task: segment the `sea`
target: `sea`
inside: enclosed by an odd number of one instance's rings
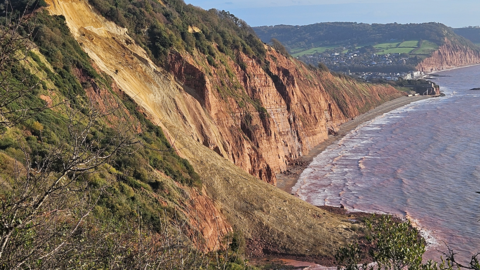
[[[385,114],[363,124],[318,155],[302,174],[292,191],[302,199],[316,206],[344,206],[347,210],[391,214],[411,221],[413,225],[420,229],[428,245],[424,258],[439,261],[441,256],[450,248],[457,254],[456,258],[466,263],[471,256],[480,252],[480,193],[480,152],[480,91],[469,90],[480,86],[480,65],[436,73],[432,80],[438,84],[445,96],[418,101]]]

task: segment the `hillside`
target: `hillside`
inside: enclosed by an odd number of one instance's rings
[[[462,36],[478,46],[480,43],[480,28],[478,27],[466,27],[464,28],[457,28],[453,29],[456,34]]]
[[[471,64],[480,62],[479,54],[480,49],[469,40],[456,34],[454,30],[442,24],[436,23],[412,24],[376,24],[348,23],[321,23],[303,26],[292,26],[284,25],[255,27],[255,31],[264,42],[269,42],[273,37],[283,43],[292,54],[305,62],[316,66],[320,62],[325,63],[330,69],[342,71],[398,72],[408,72],[416,69],[423,71],[438,70],[454,66]],[[439,60],[439,56],[434,53],[440,50],[444,51],[441,55],[449,54],[447,58]],[[431,59],[422,64],[423,61],[431,57],[435,57],[436,66],[431,66]],[[468,58],[461,59],[461,54],[468,54]]]
[[[96,267],[114,262],[126,268],[141,266],[125,264],[137,260],[147,263],[173,241],[181,251],[174,254],[195,254],[188,247],[207,252],[230,247],[232,252],[258,256],[266,254],[296,255],[331,261],[334,250],[359,236],[347,217],[316,208],[274,187],[276,173],[284,170],[289,162],[305,154],[342,123],[386,101],[403,95],[389,85],[370,85],[310,67],[263,44],[245,23],[230,14],[213,10],[207,11],[176,1],[45,0],[46,5],[30,14],[36,50],[22,52],[29,57],[17,63],[13,83],[17,87],[26,73],[34,90],[28,93],[22,106],[45,107],[26,121],[5,126],[0,142],[3,197],[15,194],[17,164],[30,168],[24,156],[33,156],[37,165],[43,161],[51,165],[43,180],[57,176],[52,189],[66,192],[61,203],[54,198],[43,208],[29,213],[46,230],[61,221],[73,233],[61,235],[67,238],[86,237],[88,249],[70,246],[79,242],[69,241],[69,249],[51,261],[33,260],[57,251],[42,248],[43,241],[35,242],[37,256],[27,257],[28,265],[55,263],[83,262],[105,253]],[[83,200],[82,193],[95,202],[85,216],[89,222],[79,232],[75,222],[83,225],[81,211],[76,208]],[[71,194],[71,188],[57,189],[57,184],[65,182],[84,187],[88,192]],[[44,233],[17,223],[15,216],[12,222],[28,231],[36,241],[35,233]],[[12,258],[8,265],[17,263],[16,251],[23,249],[9,248]],[[58,148],[58,161],[50,163],[49,153],[55,153]],[[50,211],[55,207],[66,209],[53,216]],[[19,104],[12,104],[13,114],[1,117],[14,117]],[[26,181],[41,174],[25,173]],[[32,243],[19,236],[17,244]],[[32,203],[34,208],[44,204]],[[67,245],[59,242],[59,248]]]
[[[171,120],[175,123],[183,123],[195,139],[251,174],[271,183],[275,184],[275,173],[285,169],[288,162],[304,153],[327,136],[328,128],[332,128],[351,116],[342,114],[341,110],[350,110],[352,114],[357,114],[376,104],[399,94],[392,88],[366,86],[372,93],[374,98],[362,98],[352,106],[331,102],[331,97],[326,94],[327,85],[337,85],[358,91],[357,82],[335,77],[313,70],[270,49],[257,39],[246,23],[226,12],[213,10],[207,11],[175,1],[163,1],[163,5],[152,2],[150,10],[139,3],[134,5],[127,1],[118,1],[118,15],[112,18],[120,24],[124,23],[135,42],[141,46],[152,61],[148,66],[155,65],[172,75],[192,100],[199,104],[195,112],[190,104],[182,114],[186,116]],[[118,63],[112,60],[124,53],[120,47],[117,53],[112,52],[110,43],[102,46],[85,38],[89,32],[75,34],[87,51],[93,51],[92,58],[102,57],[108,70],[103,70],[115,78],[122,79],[128,70],[114,68]],[[137,89],[132,89],[132,97],[151,88],[148,77],[131,83]],[[93,7],[109,18],[113,4],[108,9],[108,1],[92,0]],[[83,27],[81,18],[66,18],[74,34]],[[126,51],[122,65],[136,66],[143,59],[131,59]],[[137,13],[145,13],[147,22],[133,20]],[[324,113],[330,102],[331,116],[327,117]],[[145,23],[149,23],[153,26],[144,35]],[[158,111],[156,104],[150,104],[149,109]],[[156,102],[151,99],[143,98],[140,102]],[[102,48],[110,48],[106,51],[95,52]],[[121,87],[125,92],[129,89],[126,85]],[[165,115],[160,110],[156,115]]]

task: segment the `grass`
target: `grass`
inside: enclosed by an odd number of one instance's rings
[[[292,54],[292,56],[296,57],[300,56],[313,54],[318,53],[322,53],[330,49],[336,48],[336,46],[329,46],[325,47],[317,47],[302,51],[294,50],[291,52],[296,51],[298,52]]]
[[[404,53],[409,54],[413,51],[418,48],[419,41],[415,40],[409,40],[411,41],[397,42],[383,43],[375,45],[373,46],[377,49],[382,51],[377,54],[381,55],[386,54],[400,53],[400,54]]]
[[[413,40],[409,41],[405,41],[398,45],[399,48],[417,48],[419,43],[419,41],[417,40]]]
[[[380,50],[387,50],[392,48],[396,48],[399,44],[399,42],[395,42],[391,43],[383,43],[375,45],[373,47]]]
[[[293,54],[301,52],[305,50],[305,48],[293,48],[295,49],[291,49],[290,52]]]
[[[376,53],[379,55],[390,54],[397,53],[401,54],[404,53],[408,54],[412,52],[415,48],[391,48],[393,49],[389,49]]]
[[[413,53],[416,55],[428,55],[430,54],[438,49],[438,45],[432,42],[428,41],[423,41],[420,48]]]

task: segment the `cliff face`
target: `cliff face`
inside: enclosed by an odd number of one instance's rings
[[[480,52],[473,50],[468,47],[456,44],[453,44],[450,40],[446,39],[444,44],[428,58],[424,60],[416,67],[418,71],[429,72],[438,71],[452,68],[457,67],[471,65],[480,64]]]
[[[373,86],[359,83],[346,78],[337,77],[327,72],[322,73],[308,68],[300,62],[282,55],[271,48],[267,47],[267,67],[263,67],[255,60],[241,53],[240,61],[246,65],[242,68],[231,60],[213,67],[202,67],[200,57],[193,57],[176,53],[170,57],[169,65],[171,70],[184,86],[202,105],[213,119],[221,134],[221,138],[213,138],[204,133],[202,143],[251,174],[270,183],[275,184],[275,173],[285,170],[290,161],[308,153],[313,147],[327,138],[329,130],[333,130],[347,119],[355,116],[385,101],[401,95],[394,88],[385,86]],[[232,93],[225,93],[225,87],[236,90]],[[222,143],[215,145],[215,140]]]
[[[266,183],[275,184],[275,173],[286,168],[288,161],[308,152],[312,147],[327,138],[328,130],[384,101],[402,95],[393,88],[386,86],[371,86],[309,68],[299,62],[284,56],[269,48],[264,66],[255,58],[239,53],[237,62],[219,53],[215,63],[209,64],[205,56],[199,53],[171,52],[168,58],[168,71],[154,64],[143,49],[134,43],[125,30],[99,16],[84,0],[47,0],[49,12],[53,15],[63,15],[74,37],[98,68],[113,79],[118,90],[130,96],[153,122],[159,125],[179,155],[186,158],[202,178],[205,188],[202,197],[196,190],[184,191],[188,194],[184,212],[191,213],[191,222],[207,241],[206,250],[218,248],[217,240],[233,229],[241,232],[250,244],[248,248],[255,254],[270,252],[315,256],[332,256],[333,251],[355,237],[355,233],[347,229],[351,224],[343,218],[319,209]],[[265,180],[261,181],[251,175]]]
[[[400,96],[394,88],[361,84],[345,78],[334,77],[330,74],[308,69],[305,65],[291,58],[285,57],[269,47],[266,54],[267,67],[263,66],[256,60],[240,53],[238,62],[244,63],[243,68],[228,57],[218,57],[215,67],[208,64],[204,55],[174,52],[169,55],[168,64],[171,74],[156,66],[148,57],[145,51],[133,43],[123,29],[93,13],[88,5],[82,1],[62,0],[53,0],[49,10],[55,14],[63,14],[74,35],[85,50],[101,69],[116,80],[120,88],[132,97],[150,113],[179,124],[186,134],[253,175],[267,182],[276,185],[275,174],[286,169],[288,162],[299,157],[327,138],[329,130],[334,130],[338,124],[386,100]],[[74,7],[75,11],[71,11],[66,5]]]

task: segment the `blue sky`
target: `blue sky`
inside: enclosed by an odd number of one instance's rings
[[[375,23],[407,23],[440,22],[452,27],[476,26],[480,25],[480,0],[354,0],[183,0],[189,4],[207,9],[214,8],[229,11],[253,26],[285,24],[294,25],[303,25],[321,22],[352,22]]]

